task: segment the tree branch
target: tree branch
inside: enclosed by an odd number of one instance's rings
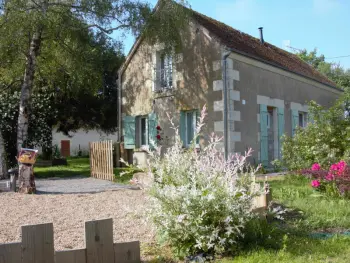
[[[104,28],[97,24],[90,24],[92,25],[88,25],[87,28],[91,28],[94,27],[100,29],[98,30],[105,32],[103,33],[111,34],[113,31],[121,29],[125,29],[131,27],[131,25],[120,25],[116,27],[112,28],[107,28],[109,29]]]

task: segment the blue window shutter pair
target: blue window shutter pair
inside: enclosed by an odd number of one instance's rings
[[[135,138],[136,133],[135,124],[136,120],[135,116],[124,116],[123,119],[123,128],[124,144],[124,148],[127,149],[135,149]],[[156,145],[157,141],[157,128],[156,130],[157,124],[157,118],[156,114],[152,113],[148,115],[148,141],[151,149],[154,149]]]
[[[268,140],[267,121],[268,115],[267,106],[261,104],[260,107],[260,161],[264,167],[268,166]]]
[[[299,122],[299,114],[298,110],[291,109],[293,110],[291,110],[292,126],[292,137],[294,137],[297,126],[298,128]]]

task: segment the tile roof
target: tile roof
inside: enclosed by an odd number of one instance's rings
[[[256,59],[282,68],[291,72],[299,74],[306,77],[330,86],[335,87],[337,85],[307,63],[303,61],[295,55],[266,42],[266,40],[263,45],[259,39],[237,30],[223,23],[206,16],[195,11],[192,11],[194,19],[218,38],[220,42],[228,48],[232,49],[236,52],[246,56],[249,56]]]

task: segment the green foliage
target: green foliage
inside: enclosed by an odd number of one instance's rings
[[[273,194],[273,199],[281,203],[290,208],[301,211],[303,216],[302,218],[297,218],[290,223],[299,229],[303,229],[308,231],[316,229],[321,230],[319,229],[339,228],[346,229],[350,228],[350,211],[348,208],[350,204],[350,200],[335,198],[331,198],[315,193],[310,184],[310,180],[304,176],[295,175],[291,175],[280,180],[275,180],[270,182]]]
[[[45,178],[58,177],[62,178],[76,176],[90,176],[90,166],[89,159],[87,158],[69,158],[68,161],[68,165],[66,166],[41,167],[38,167],[34,166],[34,173],[36,178]]]
[[[318,56],[317,53],[317,48],[309,52],[305,49],[298,52],[296,55],[304,61],[308,63],[317,70],[324,75],[337,84],[338,87],[343,89],[350,87],[350,71],[345,69],[338,64],[336,64],[325,61],[325,56],[322,54]]]
[[[29,119],[29,137],[23,145],[28,147],[41,146],[50,149],[51,130],[53,126],[59,131],[67,135],[79,129],[99,129],[110,133],[116,131],[117,123],[117,92],[116,83],[117,71],[124,59],[122,52],[122,43],[111,39],[110,34],[116,31],[121,35],[130,31],[137,37],[141,36],[151,43],[164,43],[166,50],[173,50],[179,47],[180,34],[181,30],[186,24],[186,12],[178,3],[184,4],[184,1],[162,0],[160,6],[164,7],[164,12],[153,12],[149,4],[141,1],[125,0],[103,0],[97,1],[83,0],[56,1],[40,0],[36,1],[18,0],[0,0],[0,92],[15,94],[20,91],[20,87],[27,87],[24,93],[27,97],[21,100],[25,105]],[[5,123],[13,128],[10,132],[2,129],[8,145],[13,145],[17,137],[16,132],[18,113],[18,102],[13,101],[12,119]],[[50,105],[36,109],[34,105],[34,97],[40,94],[50,99]],[[29,43],[34,35],[40,35],[40,39],[36,43],[36,57],[29,57]],[[23,78],[27,61],[36,60],[30,66],[30,72],[35,72],[33,82]],[[23,128],[23,138],[26,138],[26,128]],[[45,118],[38,118],[38,115],[45,115]],[[15,153],[9,151],[13,159]]]
[[[285,249],[275,250],[257,249],[253,251],[247,252],[234,258],[226,258],[221,260],[217,260],[218,263],[229,263],[233,262],[238,263],[267,263],[265,262],[274,263],[307,263],[322,262],[343,263],[347,263],[350,256],[350,249],[349,247],[350,237],[335,237],[331,239],[321,240],[312,239],[307,237],[294,236],[290,236],[285,242]]]
[[[200,252],[211,253],[231,253],[237,249],[236,244],[245,233],[245,227],[247,223],[254,215],[251,210],[253,198],[261,194],[260,189],[252,186],[256,170],[247,170],[247,160],[250,156],[251,149],[243,156],[234,156],[226,160],[222,153],[218,152],[217,146],[221,139],[213,135],[209,138],[209,144],[198,152],[196,148],[196,139],[193,140],[188,150],[184,151],[179,131],[169,119],[176,133],[174,145],[167,149],[163,156],[160,148],[150,153],[149,172],[154,177],[154,182],[150,192],[152,204],[152,209],[150,215],[155,225],[160,240],[170,245],[180,259]],[[199,135],[204,124],[205,108],[203,108],[201,116],[197,126],[195,138]]]
[[[274,179],[269,182],[273,192],[273,197],[274,201],[288,207],[291,211],[286,218],[285,222],[268,223],[260,220],[253,220],[248,223],[245,232],[242,248],[234,257],[216,258],[215,262],[223,263],[236,262],[240,262],[244,263],[249,262],[254,263],[259,262],[263,263],[267,262],[276,263],[332,262],[347,263],[350,256],[350,249],[349,247],[350,237],[335,235],[334,237],[326,239],[318,239],[311,237],[310,233],[319,232],[326,230],[340,231],[349,229],[350,225],[350,212],[348,208],[350,204],[348,200],[333,199],[315,195],[308,179],[303,176],[290,175],[279,179]],[[152,246],[155,251],[149,255],[162,258],[168,258],[167,262],[171,262],[168,248],[157,249]],[[165,262],[155,260],[154,262]]]
[[[51,147],[52,135],[51,125],[57,111],[52,107],[53,99],[53,94],[44,89],[33,94],[31,109],[32,107],[32,115],[30,116],[29,135],[27,142],[27,147]],[[12,88],[5,93],[0,93],[0,129],[2,132],[4,138],[7,157],[7,160],[10,166],[15,165],[16,161],[15,157],[17,151],[16,147],[17,131],[17,121],[19,105],[18,105],[20,93],[16,89]]]
[[[141,172],[142,170],[132,167],[127,167],[125,168],[114,168],[114,173],[115,177],[114,178],[114,182],[124,184],[130,184],[130,180],[132,179],[134,174],[138,172]]]
[[[327,110],[314,102],[310,102],[310,118],[313,123],[309,123],[304,129],[298,129],[293,138],[286,136],[284,138],[282,147],[283,159],[286,166],[291,170],[296,170],[310,167],[314,163],[319,163],[323,166],[329,166],[333,163],[335,163],[342,159],[348,159],[350,156],[350,132],[350,118],[348,109],[343,109],[349,106],[350,94],[349,90],[346,90],[343,96],[338,100],[334,106]]]

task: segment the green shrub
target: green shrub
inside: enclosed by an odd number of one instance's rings
[[[181,258],[198,253],[222,253],[236,250],[240,238],[244,236],[246,225],[254,215],[251,210],[253,198],[257,195],[261,194],[260,190],[251,187],[256,170],[249,172],[244,172],[251,149],[243,156],[231,156],[227,161],[217,149],[220,139],[214,135],[210,139],[209,144],[199,152],[197,151],[194,138],[191,148],[185,151],[177,129],[175,127],[176,133],[174,145],[166,150],[164,156],[160,155],[160,149],[151,153],[149,165],[155,181],[150,191],[152,207],[151,216],[156,227],[159,237],[173,248],[175,253]],[[195,133],[199,134],[205,114],[203,109],[201,120]]]
[[[350,92],[347,90],[342,98],[337,101],[334,106],[327,110],[314,102],[310,103],[309,113],[310,117],[310,122],[304,129],[298,128],[293,138],[284,135],[282,150],[284,164],[291,170],[296,170],[308,168],[314,163],[318,163],[324,166],[328,166],[342,159],[347,160],[350,156],[350,123],[349,110]]]

